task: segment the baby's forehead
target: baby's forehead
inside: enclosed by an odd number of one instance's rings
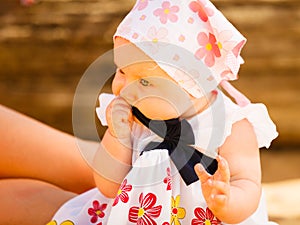
[[[155,61],[148,56],[141,50],[132,43],[122,38],[118,38],[115,40],[114,47],[114,62],[116,66],[120,69],[124,70],[124,72],[129,72],[140,73],[140,75],[145,74],[145,75],[156,74],[163,74],[167,76],[166,72],[161,69]]]
[[[126,76],[128,77],[133,76],[137,78],[146,78],[149,80],[158,82],[160,77],[160,79],[170,80],[174,81],[173,80],[164,70],[160,68],[158,64],[157,64],[153,61],[148,61],[143,62],[137,62],[130,65],[124,66],[123,68],[119,67],[125,75]]]
[[[146,62],[150,63],[151,62],[156,63],[150,57],[145,54],[142,50],[137,47],[132,43],[122,38],[116,38],[114,44],[114,61],[117,66],[117,67],[122,68],[127,67],[130,65],[134,65],[140,63]]]

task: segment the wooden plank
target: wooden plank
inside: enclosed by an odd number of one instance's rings
[[[61,129],[72,132],[71,121],[65,118],[70,115],[72,104],[72,95],[81,76],[90,63],[106,50],[112,46],[111,38],[118,24],[126,13],[133,5],[134,1],[122,0],[115,1],[95,0],[91,1],[45,0],[31,8],[23,7],[9,0],[3,0],[0,12],[0,69],[0,103],[5,103]],[[244,34],[248,41],[242,53],[246,63],[242,67],[240,73],[240,80],[233,83],[255,102],[261,101],[266,103],[270,110],[270,114],[277,124],[281,134],[277,145],[300,145],[299,89],[300,57],[299,53],[300,45],[300,1],[286,0],[249,0],[245,1],[237,0],[213,0],[215,4],[236,27]],[[63,95],[60,102],[54,96]],[[55,119],[48,114],[55,113]],[[64,111],[65,115],[59,115],[60,111]],[[30,103],[23,99],[31,99]],[[52,99],[46,102],[42,99]]]

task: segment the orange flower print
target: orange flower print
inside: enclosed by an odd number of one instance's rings
[[[153,13],[155,16],[159,17],[160,20],[162,24],[166,24],[168,20],[169,20],[174,23],[175,22],[178,20],[178,16],[175,14],[179,11],[179,7],[175,5],[171,6],[171,3],[167,1],[164,1],[162,4],[162,8],[160,8],[156,9]]]
[[[180,42],[184,42],[185,40],[185,36],[184,35],[180,35],[178,39]]]
[[[209,67],[212,67],[215,63],[215,58],[220,57],[221,57],[221,53],[216,38],[213,34],[209,33],[208,36],[206,33],[202,32],[200,32],[197,37],[197,40],[201,48],[197,50],[197,51],[195,54],[196,58],[199,59],[204,59],[205,64]]]
[[[65,221],[59,224],[60,225],[74,225],[74,223],[72,221],[68,220],[66,221]],[[58,225],[56,221],[54,220],[48,223],[46,224],[49,225]]]
[[[196,1],[192,1],[189,5],[190,9],[195,13],[197,13],[199,17],[203,22],[207,22],[209,16],[213,16],[214,12],[213,10],[205,6],[206,5],[206,1],[204,0],[198,0]]]
[[[177,195],[175,199],[172,196],[171,205],[171,224],[169,225],[181,225],[180,220],[184,218],[186,214],[185,208],[179,207],[180,201],[180,195]]]
[[[194,211],[195,218],[192,221],[192,225],[222,225],[221,221],[216,218],[209,208],[208,209],[207,207],[205,212],[204,209],[200,208],[196,208]]]

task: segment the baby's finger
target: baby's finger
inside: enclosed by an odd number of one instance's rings
[[[217,179],[224,182],[229,183],[230,179],[230,172],[228,164],[225,158],[221,157],[222,156],[217,156],[217,158],[216,158],[218,162],[218,169],[217,171],[218,175]]]
[[[202,184],[207,182],[211,177],[212,176],[208,174],[205,170],[203,166],[199,163],[197,164],[196,164],[194,168],[197,175],[199,179]]]
[[[131,107],[123,98],[119,97],[117,98],[111,103],[112,107],[112,112],[116,112],[120,111],[122,112],[131,113]]]
[[[213,180],[211,185],[213,190],[212,191],[213,195],[214,194],[229,196],[230,192],[230,185],[224,182],[216,180]]]
[[[213,195],[213,199],[214,203],[215,206],[220,209],[221,208],[225,207],[228,199],[229,198],[225,195]]]
[[[111,102],[106,111],[106,117],[109,122],[111,122],[115,121],[115,123],[124,122],[122,123],[129,121],[129,123],[132,119],[132,115],[131,108],[126,101],[121,98],[116,98]]]

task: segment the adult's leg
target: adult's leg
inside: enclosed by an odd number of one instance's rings
[[[24,225],[44,225],[51,220],[54,214],[61,205],[68,200],[76,196],[74,193],[65,191],[55,186],[45,182],[37,180],[25,179],[0,179],[0,197],[1,201],[0,208],[0,224],[11,225],[21,224]]]
[[[55,185],[65,190],[80,193],[95,186],[92,170],[87,164],[81,155],[77,145],[76,139],[72,136],[52,128],[35,120],[0,105],[0,178],[29,178],[44,181]]]

